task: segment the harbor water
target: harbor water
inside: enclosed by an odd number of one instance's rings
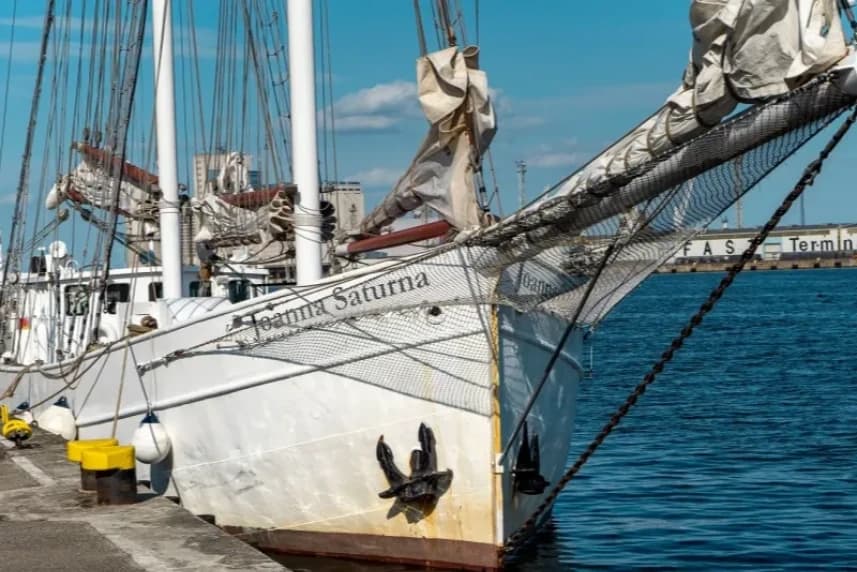
[[[857,568],[857,269],[760,271],[743,273],[661,376],[559,498],[550,525],[522,555],[512,569],[522,571],[616,569],[770,569]],[[571,462],[587,444],[722,277],[722,273],[656,275],[643,284],[603,322],[593,336],[594,374],[581,388]],[[329,570],[412,570],[406,567],[288,558],[283,561],[293,568],[319,572]]]

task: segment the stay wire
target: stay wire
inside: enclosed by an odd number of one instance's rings
[[[282,149],[276,148],[270,150],[266,155],[266,161],[265,174],[270,171],[271,164],[277,155],[282,152],[285,159],[285,170],[291,179],[292,171],[290,153],[287,137],[288,129],[288,105],[281,101],[280,87],[286,84],[286,72],[280,69],[281,58],[283,47],[277,40],[275,29],[277,25],[278,15],[276,11],[266,6],[260,6],[259,0],[255,0],[256,13],[260,15],[270,13],[269,23],[261,22],[259,26],[266,50],[266,64],[274,107],[273,112],[276,116],[281,134],[276,143],[282,143]]]
[[[55,0],[49,0],[45,14],[43,30],[40,47],[40,54],[32,100],[30,116],[25,141],[18,184],[9,245],[3,267],[2,283],[0,283],[0,309],[3,305],[9,271],[18,272],[20,252],[16,255],[16,246],[23,242],[23,234],[19,237],[20,232],[18,227],[22,225],[28,198],[28,182],[31,158],[40,98],[50,35],[54,24],[55,14]],[[0,333],[5,328],[0,325]]]
[[[246,27],[251,57],[257,83],[257,93],[260,99],[261,107],[267,111],[271,108],[267,98],[267,92],[264,82],[264,70],[260,62],[256,48],[255,38],[252,31],[252,21],[249,9],[246,3],[243,3],[243,14]],[[276,139],[274,135],[271,121],[265,121],[265,129],[267,141],[271,149],[276,149]],[[272,157],[274,173],[275,178],[279,181],[282,175],[279,164],[275,157]]]
[[[475,9],[474,7],[475,15],[475,44],[478,46],[480,43],[480,0],[475,0]]]
[[[847,20],[851,28],[852,32],[852,42],[857,43],[857,19],[855,19],[854,13],[848,0],[839,0],[839,4],[840,8],[844,13]]]
[[[578,324],[579,318],[603,272],[614,254],[618,241],[614,239],[607,247],[595,272],[588,282],[586,290],[577,306],[573,316],[556,346],[543,372],[538,384],[529,397],[524,409],[518,418],[515,427],[502,452],[499,462],[503,462],[514,444],[531,410],[548,380],[559,357],[569,337]]]
[[[84,59],[83,54],[86,26],[80,26],[78,39],[77,62],[77,68],[74,92],[74,100],[72,110],[71,139],[78,137],[79,121],[82,113],[80,107],[83,77],[82,71]],[[69,251],[73,256],[77,256],[76,246],[77,236],[77,217],[71,217],[71,234]],[[67,157],[66,173],[72,173],[74,154],[70,152]],[[87,4],[87,0],[83,0],[81,8],[81,21],[86,21]]]
[[[282,87],[282,94],[283,108],[285,112],[282,116],[283,120],[282,126],[283,134],[285,156],[289,177],[293,178],[293,170],[290,145],[286,144],[286,137],[291,120],[289,76],[289,67],[284,40],[285,33],[282,28],[282,23],[286,18],[277,18],[278,13],[272,8],[271,12],[273,17],[271,30],[272,36],[272,40],[276,45],[277,62],[279,65],[278,73],[282,79],[277,85]],[[273,23],[277,24],[275,27]]]
[[[193,119],[196,120],[196,110],[192,103],[192,95],[188,85],[190,75],[187,70],[189,58],[186,49],[188,34],[181,33],[179,39],[179,61],[180,79],[178,85],[178,98],[180,102],[179,106],[184,135],[183,139],[184,145],[184,180],[191,181],[191,172],[193,153],[195,148],[197,134],[195,129],[191,129],[189,115],[193,113]],[[178,25],[180,30],[185,30],[184,6],[180,2],[178,12]],[[184,211],[180,216],[184,217]]]
[[[194,1],[188,2],[189,14],[190,41],[193,54],[193,80],[195,84],[195,89],[197,97],[197,104],[199,113],[198,122],[200,133],[201,145],[196,148],[207,149],[206,138],[206,133],[204,120],[205,110],[202,98],[202,88],[201,75],[199,61],[199,51],[194,22],[196,21],[194,11]],[[195,115],[195,123],[197,120]]]
[[[104,302],[111,265],[112,250],[117,229],[120,193],[123,180],[129,126],[133,111],[142,54],[142,48],[146,27],[148,0],[143,0],[136,6],[137,10],[129,20],[128,28],[129,44],[134,48],[126,55],[121,77],[121,85],[117,86],[117,109],[116,114],[117,124],[113,129],[112,138],[116,146],[110,149],[109,160],[109,172],[112,179],[109,225],[108,233],[105,238],[104,251],[102,259],[103,269],[98,284],[99,292],[93,324],[96,331]],[[163,54],[159,50],[158,59]]]
[[[44,204],[45,196],[50,183],[48,179],[54,154],[56,163],[56,174],[53,178],[58,179],[62,166],[63,151],[64,145],[56,146],[54,138],[64,139],[65,133],[67,78],[68,80],[71,10],[71,0],[66,0],[65,10],[62,16],[56,18],[54,29],[52,66],[50,88],[49,110],[44,138],[41,169],[35,195],[35,204]],[[33,257],[39,247],[37,238],[52,225],[58,231],[60,210],[57,207],[54,217],[42,225],[43,209],[36,209],[32,229],[29,256]],[[22,247],[22,253],[26,250]]]
[[[320,94],[321,99],[320,103],[322,112],[321,117],[321,144],[322,156],[318,162],[319,180],[323,189],[329,179],[328,154],[328,105],[326,83],[326,61],[324,53],[324,44],[323,40],[324,32],[324,14],[319,8],[318,29],[318,36],[320,40],[316,45],[317,54],[318,76],[322,78]]]
[[[420,50],[420,56],[424,57],[427,53],[427,48],[423,24],[422,20],[421,9],[419,4],[419,0],[413,0],[413,5],[415,16],[417,33]]]
[[[80,95],[82,88],[82,72],[84,59],[83,55],[84,37],[86,26],[80,26],[78,40],[76,82],[75,81],[74,95],[72,107],[72,117],[71,132],[72,138],[76,137],[80,112]],[[66,164],[66,169],[70,174],[73,164],[73,153],[69,153]],[[87,0],[82,1],[81,15],[85,16],[86,12]],[[71,252],[75,252],[73,248],[74,243],[72,240],[72,247]],[[82,16],[81,21],[87,21]]]
[[[0,121],[0,166],[2,166],[2,160],[5,141],[5,132],[10,86],[11,71],[14,49],[14,42],[16,26],[17,0],[14,0],[12,8],[11,29],[10,34],[9,49],[6,68],[6,76],[3,101],[2,123]]]
[[[326,71],[327,71],[326,82],[329,103],[330,125],[330,139],[334,181],[339,181],[338,172],[338,165],[336,145],[336,129],[333,87],[332,66],[332,52],[330,39],[329,20],[328,0],[322,0],[322,12],[324,24],[323,29],[323,40],[325,48],[322,56],[327,58]]]
[[[753,258],[759,246],[763,244],[769,235],[776,227],[792,205],[815,180],[820,172],[825,161],[841,141],[857,119],[857,106],[852,106],[851,114],[836,131],[817,157],[806,167],[797,183],[743,253],[739,261],[734,264],[693,316],[688,321],[678,336],[673,339],[669,347],[653,365],[643,378],[609,420],[521,527],[506,540],[503,551],[507,553],[512,552],[526,537],[530,529],[535,527],[543,513],[551,506],[560,493],[575,476],[641,397],[694,331],[702,323],[704,316],[711,311],[737,276]]]

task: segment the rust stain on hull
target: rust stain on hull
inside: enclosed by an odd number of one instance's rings
[[[310,532],[286,530],[256,530],[226,526],[225,530],[263,551],[300,555],[364,560],[413,565],[444,569],[478,571],[496,571],[502,568],[500,552],[496,546],[490,544],[442,539],[409,538],[362,534]]]

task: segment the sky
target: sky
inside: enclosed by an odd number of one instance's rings
[[[492,145],[492,157],[505,214],[518,206],[517,160],[527,161],[526,189],[529,199],[567,176],[658,108],[679,84],[687,60],[691,37],[688,22],[689,0],[598,2],[486,0],[480,3],[477,21],[475,0],[462,0],[468,43],[480,42],[480,66],[487,71],[499,120],[499,131]],[[336,126],[337,178],[362,182],[369,209],[383,197],[409,163],[427,129],[416,100],[415,61],[420,52],[411,0],[328,0],[332,89]],[[0,4],[0,98],[9,84],[0,158],[0,228],[5,242],[18,178],[35,76],[39,37],[46,3],[41,0],[3,0]],[[857,223],[857,135],[851,135],[835,154],[806,198],[807,223]],[[744,202],[744,226],[763,224],[823,142],[818,138],[761,184]],[[213,65],[216,54],[218,1],[194,0],[195,27],[202,59]],[[139,92],[152,92],[150,47],[145,53]],[[11,61],[9,56],[13,7],[17,10]],[[187,10],[182,10],[185,19],[177,28],[177,37],[188,33]],[[202,72],[203,97],[212,81],[211,71]],[[256,5],[279,5],[285,13],[284,0],[257,0]],[[800,222],[797,208],[782,221],[787,225]],[[189,178],[190,168],[186,158],[179,178]],[[79,0],[57,0],[61,11],[69,1],[78,6]],[[33,159],[35,171],[40,163],[38,144]],[[150,105],[151,96],[143,93],[140,105]],[[734,210],[726,214],[734,227]],[[430,48],[434,42],[433,29],[429,29]]]

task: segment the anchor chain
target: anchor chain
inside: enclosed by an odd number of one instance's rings
[[[671,360],[684,343],[692,334],[695,328],[701,324],[705,315],[709,313],[748,262],[752,259],[756,251],[807,187],[811,186],[820,172],[824,162],[841,141],[849,129],[857,120],[857,107],[853,107],[850,115],[837,130],[816,158],[806,167],[797,183],[743,253],[739,261],[734,264],[693,316],[688,321],[678,336],[673,339],[669,347],[653,365],[640,382],[572,465],[521,527],[506,540],[502,552],[508,554],[515,550],[562,491],[626,415]]]

